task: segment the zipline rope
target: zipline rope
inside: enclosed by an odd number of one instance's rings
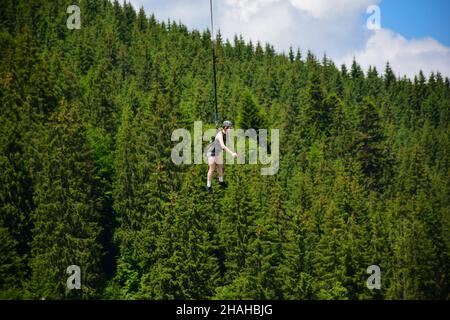
[[[216,69],[216,59],[214,43],[214,32],[213,13],[213,9],[212,0],[210,0],[210,7],[211,27],[211,39],[213,66],[213,76],[214,96],[215,117],[216,128],[218,129],[219,127],[219,117],[218,113],[217,96],[217,90]]]

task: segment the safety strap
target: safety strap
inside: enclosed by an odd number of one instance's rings
[[[219,127],[219,117],[218,113],[217,96],[217,90],[216,69],[216,59],[214,41],[214,32],[213,13],[213,9],[212,0],[210,0],[210,6],[211,26],[211,39],[213,66],[213,77],[214,97],[215,117],[216,129],[220,128]]]

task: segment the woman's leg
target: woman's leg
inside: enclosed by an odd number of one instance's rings
[[[217,170],[219,179],[219,182],[223,182],[223,157],[224,155],[221,151],[215,158],[217,166]]]
[[[223,182],[223,164],[217,164],[217,170],[220,183],[221,182]]]
[[[207,187],[211,187],[212,183],[212,177],[214,172],[215,164],[215,158],[214,156],[210,156],[209,158],[208,156],[208,160],[209,168],[207,178]]]

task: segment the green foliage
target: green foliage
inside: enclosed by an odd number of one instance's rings
[[[102,253],[100,244],[98,243],[100,230],[99,221],[99,205],[94,182],[94,167],[91,154],[86,135],[86,130],[81,123],[77,113],[76,107],[67,105],[63,99],[58,111],[51,117],[48,126],[48,131],[43,132],[42,145],[36,146],[36,167],[37,173],[35,181],[34,200],[36,208],[33,214],[34,227],[31,248],[32,257],[30,264],[32,273],[29,287],[31,298],[48,298],[52,299],[76,297],[90,297],[94,295],[100,276],[100,261]],[[79,292],[71,292],[65,289],[66,282],[65,269],[71,265],[78,265],[82,270],[83,289]]]
[[[256,100],[250,92],[249,90],[245,90],[243,95],[241,99],[240,108],[240,114],[238,120],[238,125],[245,130],[252,128],[256,130],[260,128],[264,128],[264,125],[260,115],[261,111],[259,106]]]
[[[204,193],[207,165],[176,165],[171,162],[172,131],[183,127],[193,132],[193,121],[204,121],[203,129],[214,127],[210,32],[193,30],[173,21],[162,22],[120,1],[78,1],[82,11],[82,29],[67,30],[66,1],[3,1],[0,15],[0,268],[0,299],[371,299],[447,299],[450,292],[450,227],[449,130],[450,82],[438,72],[427,77],[421,72],[413,79],[398,79],[388,63],[382,77],[374,67],[365,72],[357,62],[338,68],[325,56],[319,61],[312,52],[289,51],[288,55],[276,53],[272,46],[245,42],[240,35],[226,41],[219,33],[214,41],[217,57],[218,103],[221,120],[230,119],[241,129],[280,128],[280,170],[276,176],[260,176],[261,165],[225,165],[225,177],[230,187],[224,191],[213,181],[214,194]],[[82,290],[68,290],[66,268],[73,264],[82,267]],[[366,285],[369,265],[381,266],[381,290],[369,290]]]

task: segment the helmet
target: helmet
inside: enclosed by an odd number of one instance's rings
[[[224,121],[222,127],[222,128],[229,127],[233,127],[233,123],[230,121]]]

